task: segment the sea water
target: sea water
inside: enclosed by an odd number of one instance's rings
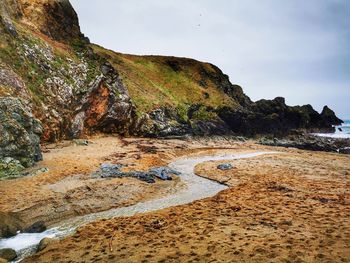
[[[340,126],[335,126],[336,131],[333,133],[317,133],[314,135],[323,136],[321,137],[339,138],[350,138],[350,120],[344,120],[344,123]]]

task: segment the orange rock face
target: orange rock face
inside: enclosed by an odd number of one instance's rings
[[[87,127],[92,127],[97,126],[99,122],[103,117],[106,113],[108,109],[108,99],[110,94],[110,90],[105,86],[103,82],[99,85],[99,86],[90,96],[89,101],[90,107],[86,112],[86,120],[85,122]]]

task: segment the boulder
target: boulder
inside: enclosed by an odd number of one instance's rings
[[[344,147],[346,148],[341,148],[339,149],[339,153],[346,154],[350,154],[350,147]]]
[[[17,256],[17,255],[16,251],[10,248],[2,248],[4,249],[0,249],[0,258],[2,258],[6,260],[10,261],[14,260]]]
[[[37,248],[37,252],[39,252],[45,249],[49,244],[53,242],[54,239],[50,238],[43,238],[39,243],[38,247]]]
[[[168,167],[154,167],[156,168],[151,168],[149,171],[149,173],[162,180],[172,180],[172,176],[171,178],[170,174],[179,175],[181,174],[179,172],[172,169]]]
[[[29,233],[40,233],[45,231],[46,230],[46,226],[44,222],[43,221],[39,221],[37,222],[36,222],[27,228],[23,230],[25,231],[22,232]]]
[[[217,169],[222,170],[229,170],[233,169],[233,166],[229,163],[224,163],[226,164],[221,164],[217,166]]]

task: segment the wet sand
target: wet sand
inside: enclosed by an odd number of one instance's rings
[[[195,170],[198,175],[222,182],[231,187],[215,196],[188,204],[130,217],[98,221],[81,228],[72,236],[51,244],[41,252],[25,260],[27,262],[215,262],[350,262],[350,157],[344,155],[258,146],[251,142],[245,143],[206,140],[184,143],[177,141],[154,142],[158,148],[159,154],[152,162],[158,158],[166,163],[172,157],[162,158],[160,154],[176,156],[210,154],[214,152],[240,153],[254,150],[281,151],[285,153],[239,160],[229,162],[234,165],[234,169],[227,171],[219,171],[216,167],[221,162],[209,162],[198,165]],[[143,165],[141,160],[137,165]]]

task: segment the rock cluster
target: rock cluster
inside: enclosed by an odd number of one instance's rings
[[[322,137],[306,134],[301,134],[297,135],[290,135],[284,138],[262,137],[259,141],[260,144],[272,146],[288,147],[301,149],[308,150],[318,151],[337,152],[346,154],[350,152],[346,150],[350,148],[350,139],[337,139]]]
[[[155,183],[155,179],[166,180],[172,180],[171,175],[180,175],[180,173],[168,167],[157,167],[149,169],[150,170],[146,172],[138,171],[134,171],[124,172],[120,169],[124,166],[120,164],[102,164],[99,170],[91,175],[94,177],[105,178],[113,178],[132,177],[148,183]]]

